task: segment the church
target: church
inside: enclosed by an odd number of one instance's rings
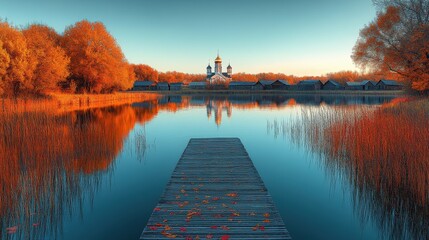
[[[210,83],[219,82],[228,82],[232,80],[232,68],[230,64],[229,64],[227,68],[227,72],[222,72],[222,60],[219,55],[219,52],[215,61],[215,69],[213,73],[212,71],[212,67],[211,67],[209,62],[209,65],[207,67],[207,76],[206,80],[210,82]]]

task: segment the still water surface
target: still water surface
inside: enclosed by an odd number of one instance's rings
[[[23,153],[16,157],[18,164],[4,167],[18,178],[13,180],[1,178],[4,189],[1,204],[1,239],[138,239],[175,166],[190,138],[207,137],[239,137],[243,143],[273,198],[293,239],[386,239],[392,236],[418,238],[427,235],[427,230],[418,229],[419,234],[413,235],[416,226],[409,226],[397,231],[395,215],[388,203],[367,204],[373,200],[357,195],[356,186],[349,182],[340,168],[336,171],[327,165],[326,157],[319,148],[309,147],[303,134],[289,134],[285,129],[293,122],[296,129],[297,116],[309,109],[329,111],[339,107],[363,107],[371,110],[395,99],[395,97],[315,97],[311,96],[279,97],[246,96],[229,97],[168,96],[158,100],[128,105],[68,113],[53,117],[50,128],[61,128],[61,134],[47,133],[51,137],[37,138],[44,133],[36,132],[30,143],[20,142],[20,147],[36,145],[41,152]],[[398,218],[414,221],[411,215],[406,212]],[[417,221],[427,224],[429,216],[421,216]],[[18,152],[10,149],[12,155]]]

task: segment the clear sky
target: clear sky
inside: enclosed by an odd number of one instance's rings
[[[219,49],[226,66],[230,60],[234,72],[256,73],[261,72],[278,72],[296,75],[317,75],[335,71],[356,69],[350,56],[360,30],[376,16],[371,0],[205,0],[76,0],[72,1],[56,0],[0,0],[0,18],[6,19],[14,25],[23,26],[33,22],[47,24],[62,33],[65,27],[83,19],[103,22],[120,45],[129,62],[148,64],[160,71],[174,70],[191,73],[204,73],[209,59],[212,63]]]

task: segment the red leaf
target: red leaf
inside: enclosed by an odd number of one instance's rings
[[[221,226],[222,230],[229,230],[230,228],[226,226]]]
[[[186,232],[186,228],[185,227],[181,227],[180,230],[182,232]]]
[[[222,235],[220,239],[223,240],[229,240],[230,238],[230,236],[228,235],[223,235],[223,237]]]

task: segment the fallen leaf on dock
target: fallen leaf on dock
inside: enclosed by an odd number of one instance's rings
[[[237,193],[233,192],[234,193],[230,193],[226,194],[226,196],[231,197],[236,197],[239,195]]]
[[[230,228],[226,226],[221,226],[222,230],[229,230]]]

